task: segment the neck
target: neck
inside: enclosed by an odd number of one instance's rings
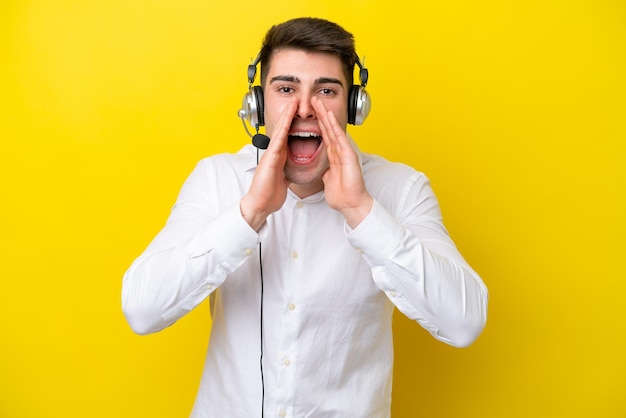
[[[294,193],[301,199],[311,196],[323,190],[324,190],[324,185],[322,180],[320,178],[319,182],[314,183],[310,184],[298,184],[290,183],[289,189]]]

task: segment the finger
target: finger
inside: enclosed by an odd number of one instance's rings
[[[333,141],[335,146],[342,150],[349,144],[347,140],[345,131],[339,124],[333,112],[328,110],[327,115],[327,129],[331,135]]]
[[[337,146],[336,141],[335,132],[332,126],[332,122],[330,119],[331,112],[327,109],[324,102],[318,98],[314,98],[312,102],[318,118],[318,124],[321,130],[323,140],[327,148],[331,149]]]
[[[297,108],[297,101],[294,99],[288,103],[273,130],[268,150],[278,150],[284,148],[287,142],[288,134],[291,124]]]
[[[350,146],[344,130],[338,122],[333,112],[328,110],[323,100],[316,98],[312,102],[316,110],[318,117],[319,125],[322,131],[322,135],[327,147],[334,150],[340,151],[345,149]]]

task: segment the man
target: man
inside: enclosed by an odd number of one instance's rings
[[[436,338],[455,347],[470,345],[485,327],[488,293],[481,279],[462,258],[444,228],[438,204],[426,177],[409,167],[360,152],[345,131],[350,118],[352,72],[358,60],[352,35],[336,24],[321,19],[303,18],[276,25],[266,35],[260,54],[262,97],[262,118],[271,141],[258,160],[258,150],[248,144],[237,154],[218,155],[202,160],[185,183],[165,227],[124,275],[122,307],[132,328],[139,334],[156,332],[172,324],[209,296],[213,326],[204,370],[192,417],[389,417],[393,366],[392,317],[394,307],[420,324]]]

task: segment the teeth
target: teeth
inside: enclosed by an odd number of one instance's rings
[[[296,132],[290,135],[291,136],[307,138],[316,138],[320,137],[320,135],[316,133],[312,132]]]

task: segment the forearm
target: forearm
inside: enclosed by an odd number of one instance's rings
[[[370,216],[350,235],[351,242],[362,250],[364,256],[372,268],[374,280],[399,310],[410,318],[417,321],[436,338],[454,346],[466,346],[472,343],[485,326],[487,310],[487,290],[480,278],[464,260],[437,220],[424,218],[421,225],[413,225],[409,228],[400,224],[380,205],[376,204]]]
[[[150,246],[131,266],[124,276],[122,292],[122,307],[127,320],[134,331],[140,334],[156,332],[170,325],[194,308],[223,283],[229,273],[239,267],[252,252],[258,242],[258,234],[249,227],[242,218],[237,208],[233,207],[207,224],[194,229],[196,232],[186,239],[181,239],[188,230],[193,227],[193,222],[175,220],[169,223]]]
[[[403,314],[419,323],[437,339],[457,347],[469,346],[481,334],[486,322],[488,296],[487,290],[478,274],[449,250],[440,252],[427,247],[420,239],[407,232],[397,248],[380,267],[374,269],[374,279],[382,289],[386,289],[392,301]]]

